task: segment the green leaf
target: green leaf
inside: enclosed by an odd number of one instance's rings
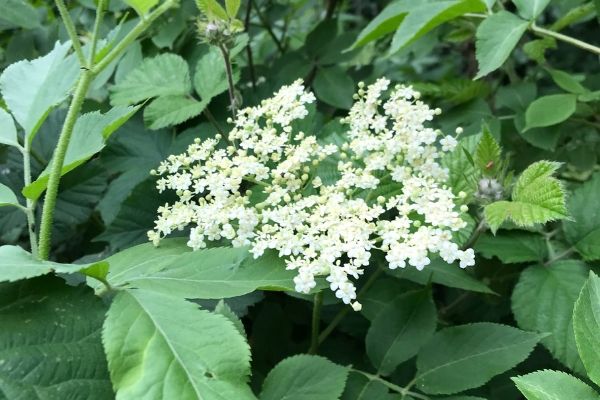
[[[545,223],[553,220],[567,218],[568,214],[565,205],[565,193],[560,181],[552,176],[556,170],[560,167],[560,163],[545,161],[539,161],[530,165],[519,177],[512,191],[512,201],[499,201],[487,205],[484,210],[485,218],[494,234],[502,223],[508,219],[518,226],[527,227],[540,223]]]
[[[149,10],[159,3],[159,0],[123,0],[126,4],[135,9],[138,14],[143,17],[148,14]]]
[[[235,327],[241,335],[245,337],[246,335],[243,323],[240,319],[229,306],[224,300],[220,300],[215,307],[214,313],[222,315],[232,322]]]
[[[484,176],[496,177],[501,169],[502,168],[501,149],[499,145],[491,134],[488,128],[484,126],[482,137],[478,144],[474,159],[477,166]]]
[[[467,13],[486,12],[486,5],[480,0],[455,0],[453,1],[436,1],[411,3],[419,5],[414,5],[402,22],[394,35],[389,52],[392,54],[421,37],[443,23],[456,18]]]
[[[11,146],[20,147],[18,140],[17,133],[12,116],[7,112],[4,109],[0,108],[0,144],[5,144]]]
[[[479,71],[474,79],[480,78],[501,67],[517,44],[528,26],[528,22],[507,11],[501,11],[487,17],[479,26],[476,32],[476,56],[479,66]]]
[[[62,279],[55,277],[43,277],[7,284],[0,284],[0,296],[2,303],[0,318],[2,325],[0,332],[0,396],[4,399],[77,399],[102,400],[114,398],[101,341],[101,329],[106,309],[101,299],[95,296],[87,286],[74,287],[66,285]]]
[[[241,4],[241,0],[225,0],[225,4],[227,13],[230,18],[235,18],[239,10]]]
[[[4,100],[18,123],[23,127],[27,141],[31,142],[37,131],[53,107],[59,104],[67,97],[79,74],[79,66],[77,60],[72,56],[66,57],[71,46],[69,42],[61,44],[57,42],[53,50],[44,56],[31,61],[25,60],[12,64],[5,69],[0,77],[0,91]]]
[[[526,110],[525,119],[525,130],[533,128],[555,125],[568,119],[576,111],[576,106],[577,96],[573,94],[555,94],[541,97],[532,102]]]
[[[140,66],[128,74],[124,80],[111,88],[111,104],[116,105],[127,105],[137,103],[155,97],[173,95],[188,95],[191,89],[191,84],[188,64],[181,56],[169,53],[165,53],[149,59],[145,59]]]
[[[368,356],[380,375],[390,375],[399,364],[415,356],[421,347],[435,332],[437,317],[436,309],[429,289],[410,292],[388,304],[380,311],[372,322],[366,336],[366,348]]]
[[[513,0],[513,3],[516,5],[520,15],[524,18],[529,20],[533,20],[537,18],[544,10],[547,7],[551,0]]]
[[[198,101],[190,97],[178,96],[164,96],[154,99],[144,110],[144,123],[151,129],[159,129],[170,126],[177,125],[190,119],[200,114],[207,105],[207,101]]]
[[[449,176],[448,183],[455,195],[462,191],[467,193],[466,202],[472,197],[476,191],[476,182],[475,177],[476,173],[476,169],[471,155],[475,153],[480,138],[479,134],[460,139],[458,146],[451,153],[446,153],[442,159],[443,167],[448,168]]]
[[[511,378],[524,396],[529,400],[599,400],[600,396],[589,386],[577,378],[561,371],[543,370],[525,375]]]
[[[399,400],[395,395],[390,394],[388,388],[380,382],[376,380],[371,380],[362,374],[351,371],[348,377],[346,387],[340,400]]]
[[[230,399],[253,399],[254,397],[246,384],[250,371],[250,353],[249,346],[230,321],[221,315],[210,313],[181,298],[142,290],[121,291],[113,301],[104,324],[103,337],[112,382],[118,398],[127,399],[149,398],[215,400]]]
[[[294,286],[292,279],[295,275],[292,271],[286,270],[283,261],[273,252],[268,252],[256,260],[245,248],[228,248],[224,247],[193,251],[186,245],[183,239],[164,240],[158,248],[149,243],[133,247],[110,257],[106,260],[111,266],[111,272],[107,277],[112,286],[124,286],[145,289],[163,293],[174,293],[187,298],[218,299],[240,296],[258,289],[279,290],[292,290]],[[175,250],[176,257],[172,257]]]
[[[600,349],[599,345],[600,341],[600,278],[591,271],[589,277],[582,289],[574,308],[573,323],[577,347],[589,378],[598,385],[600,384]]]
[[[227,74],[223,58],[218,49],[214,47],[209,47],[207,52],[200,57],[196,65],[194,73],[194,88],[203,101],[207,101],[228,90]],[[240,77],[239,70],[234,70],[234,83],[238,82]]]
[[[341,109],[350,109],[353,101],[352,98],[355,88],[355,83],[345,71],[340,66],[332,66],[334,67],[318,68],[313,85],[316,97],[328,104]]]
[[[337,400],[343,392],[348,374],[348,368],[337,365],[322,357],[311,355],[297,355],[283,360],[270,371],[264,382],[260,400]]]
[[[225,9],[215,0],[196,0],[196,3],[200,11],[201,11],[210,19],[220,19],[225,21],[229,19],[229,17]]]
[[[533,333],[523,331],[509,326],[492,323],[476,323],[447,328],[437,332],[421,350],[417,358],[417,387],[424,392],[430,394],[452,394],[483,385],[493,377],[510,369],[526,359],[537,343],[543,336]]]
[[[559,70],[555,69],[547,68],[547,70],[556,84],[564,90],[571,93],[578,94],[582,94],[590,92],[584,87],[570,74],[566,72]]]
[[[1,183],[0,184],[0,207],[5,206],[20,206],[20,205],[16,196],[11,189],[7,186]]]
[[[4,23],[14,26],[29,29],[40,27],[40,20],[39,15],[34,7],[24,0],[3,0],[0,4],[0,20]]]
[[[529,82],[520,82],[507,86],[501,86],[496,93],[495,103],[497,107],[505,107],[515,112],[520,112],[525,110],[530,103],[534,101],[537,95],[537,87],[535,83]]]
[[[36,259],[28,252],[18,246],[5,245],[0,247],[0,282],[13,282],[23,279],[27,279],[47,274],[53,271],[61,273],[74,273],[86,268],[99,267],[106,265],[106,261],[88,264],[64,264],[48,261],[44,261]]]
[[[475,292],[492,294],[494,293],[489,287],[476,279],[465,270],[460,268],[455,264],[448,264],[441,259],[437,258],[432,260],[430,264],[423,270],[419,271],[413,268],[408,268],[385,271],[393,276],[403,279],[407,279],[411,281],[425,285],[430,282]]]
[[[494,236],[486,234],[482,235],[477,241],[475,245],[476,252],[487,258],[498,257],[503,264],[530,262],[541,262],[547,257],[547,245],[544,237],[538,234],[524,232],[512,231],[499,234]]]
[[[585,260],[595,260],[600,259],[600,211],[597,206],[600,195],[600,173],[595,173],[590,180],[574,190],[568,201],[568,210],[572,217],[572,220],[564,221],[563,224],[565,235],[568,241]]]
[[[589,267],[578,261],[569,260],[555,262],[548,266],[535,265],[529,267],[522,272],[512,295],[512,310],[519,327],[526,330],[551,333],[551,335],[543,339],[542,343],[552,354],[557,359],[576,372],[583,372],[583,366],[577,352],[572,319],[574,305],[587,277]]]
[[[69,142],[61,172],[61,176],[66,174],[82,164],[104,148],[106,140],[140,108],[139,107],[116,107],[104,114],[97,111],[84,114],[79,117],[75,124],[70,142]],[[34,200],[38,199],[45,190],[48,182],[51,164],[40,174],[36,180],[23,189],[23,194],[28,198]]]

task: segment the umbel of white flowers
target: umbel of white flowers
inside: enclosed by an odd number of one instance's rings
[[[175,190],[179,198],[176,202],[159,207],[154,229],[147,234],[154,245],[174,231],[190,226],[189,246],[195,250],[206,247],[206,242],[226,238],[235,246],[249,246],[255,258],[261,256],[266,249],[274,249],[284,258],[287,269],[296,271],[295,290],[306,294],[316,285],[315,276],[325,276],[336,296],[355,309],[360,309],[352,279],[358,279],[368,265],[373,248],[383,251],[390,269],[405,268],[407,264],[421,270],[429,264],[431,255],[436,254],[448,263],[458,260],[461,268],[474,265],[473,249],[462,250],[452,240],[452,233],[466,226],[461,217],[467,206],[458,207],[451,189],[446,186],[448,171],[438,162],[443,153],[454,149],[458,142],[451,136],[440,137],[441,131],[424,126],[441,110],[429,108],[411,87],[396,85],[386,97],[391,81],[380,79],[368,87],[361,83],[352,108],[342,122],[347,140],[343,145],[320,143],[314,135],[294,130],[292,123],[308,115],[307,105],[315,101],[314,95],[306,90],[300,80],[282,88],[259,105],[239,110],[226,145],[220,136],[202,141],[197,139],[183,154],[170,156],[152,173],[160,176],[157,185],[158,191]],[[326,185],[318,175],[322,162],[332,165],[338,176]],[[395,186],[393,194],[372,199],[384,181]]]

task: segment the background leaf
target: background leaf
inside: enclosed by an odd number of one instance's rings
[[[600,342],[600,278],[592,272],[590,272],[589,278],[583,287],[575,305],[573,319],[573,324],[578,351],[587,372],[587,376],[596,384],[600,384],[600,349],[598,345]]]
[[[528,400],[569,400],[573,399],[590,400],[598,400],[600,397],[593,389],[578,379],[568,374],[558,371],[544,370],[535,372],[522,376],[512,378],[518,388]]]
[[[541,97],[532,102],[527,109],[525,116],[526,125],[525,130],[537,127],[543,127],[557,124],[566,120],[575,112],[577,95],[571,94],[555,94]]]
[[[150,129],[159,129],[170,126],[179,124],[199,115],[207,105],[206,101],[200,102],[192,98],[181,96],[163,96],[153,100],[144,110],[144,121]]]
[[[11,146],[19,146],[18,138],[17,137],[17,133],[12,116],[7,112],[4,109],[0,108],[0,144],[5,144]]]
[[[568,207],[569,212],[572,216],[572,220],[568,220],[563,222],[564,231],[567,239],[575,248],[580,255],[586,260],[593,260],[600,259],[600,210],[596,207],[598,198],[600,198],[600,173],[595,173],[590,180],[573,191],[568,200]]]
[[[534,19],[538,17],[544,10],[550,2],[550,0],[513,0],[521,16],[526,19]]]

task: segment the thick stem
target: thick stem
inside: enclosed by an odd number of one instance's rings
[[[65,27],[70,38],[77,57],[81,66],[87,66],[86,62],[79,38],[77,35],[75,27],[67,8],[63,0],[55,0],[55,3],[58,9]]]
[[[588,43],[571,37],[566,35],[543,28],[539,27],[533,23],[530,28],[533,32],[539,35],[551,37],[556,39],[573,45],[596,54],[600,56],[600,47],[595,46]]]
[[[98,3],[96,13],[96,17],[93,30],[91,44],[91,48],[88,63],[88,68],[92,68],[96,54],[97,43],[99,38],[99,31],[100,25],[102,21],[105,4],[105,0],[99,0]]]
[[[38,251],[37,238],[35,231],[35,212],[36,202],[26,197],[26,209],[25,211],[27,218],[28,229],[30,242],[31,252],[34,257],[37,258]],[[24,169],[24,186],[26,187],[31,184],[31,153],[30,148],[31,146],[28,140],[25,140],[25,146],[22,150]]]
[[[219,48],[221,51],[223,58],[226,70],[227,79],[228,85],[228,90],[231,106],[231,110],[234,118],[236,117],[237,109],[236,105],[235,88],[233,80],[233,73],[229,53],[225,46],[221,44]]]
[[[312,317],[312,321],[311,342],[310,347],[308,351],[309,354],[317,354],[319,343],[320,319],[321,311],[323,300],[323,292],[319,292],[315,294],[314,299]]]
[[[79,115],[84,100],[93,77],[91,70],[84,69],[81,73],[63,126],[59,138],[52,160],[43,209],[40,229],[39,258],[43,260],[48,260],[51,243],[51,232],[59,184],[63,165],[66,153],[75,123]]]

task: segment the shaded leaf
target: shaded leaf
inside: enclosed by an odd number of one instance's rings
[[[564,221],[563,226],[567,240],[573,245],[579,254],[586,260],[595,260],[600,259],[600,210],[597,206],[600,195],[600,173],[595,173],[591,179],[573,191],[568,201],[568,210],[572,217],[572,220]]]
[[[527,109],[525,116],[525,130],[538,127],[542,127],[554,125],[564,121],[570,117],[575,112],[577,96],[573,94],[555,94],[541,97],[532,102]]]
[[[574,399],[583,400],[598,400],[600,397],[592,388],[577,378],[561,371],[541,370],[525,375],[512,378],[517,387],[528,400],[570,400]]]
[[[574,308],[573,323],[577,348],[584,365],[587,372],[587,376],[596,384],[600,384],[600,349],[599,345],[600,341],[600,278],[591,271],[589,277],[582,289]]]

